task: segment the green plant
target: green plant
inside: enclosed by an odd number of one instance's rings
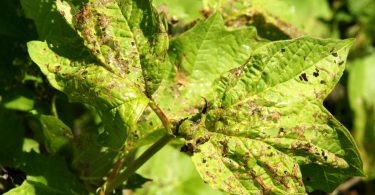
[[[22,102],[4,104],[5,108],[27,111],[30,124],[38,142],[21,140],[24,148],[17,155],[5,153],[13,158],[0,161],[23,170],[28,174],[23,184],[11,190],[7,194],[33,193],[61,194],[110,193],[124,189],[135,189],[150,179],[135,173],[138,169],[162,148],[173,150],[177,148],[189,155],[203,180],[215,189],[234,194],[284,194],[288,193],[303,194],[316,190],[331,191],[339,184],[351,176],[363,176],[362,162],[351,134],[323,106],[323,101],[339,80],[344,70],[348,51],[354,40],[320,39],[305,36],[289,40],[270,41],[278,37],[289,38],[301,35],[299,31],[288,31],[291,27],[268,15],[267,10],[248,16],[244,12],[232,13],[219,5],[214,8],[222,12],[207,11],[208,18],[199,22],[187,31],[169,24],[163,14],[159,14],[149,0],[93,0],[88,2],[76,0],[64,1],[37,1],[21,0],[26,16],[34,21],[40,39],[27,42],[27,49],[32,61],[36,63],[52,87],[65,94],[71,102],[78,102],[83,113],[78,120],[61,110],[75,110],[70,107],[58,108],[59,101],[68,106],[64,95],[54,91],[47,109],[34,109],[26,99],[15,99]],[[256,27],[238,24],[242,17],[266,17],[267,21],[262,28],[276,33],[258,36]],[[49,156],[43,156],[37,148],[39,142]],[[6,123],[5,116],[10,112],[3,109],[0,123]],[[33,82],[51,90],[44,81]],[[63,176],[55,178],[52,169]],[[28,163],[15,164],[14,159]],[[168,30],[176,32],[169,38]],[[225,23],[231,24],[232,28],[226,27]],[[26,105],[20,108],[11,105]]]

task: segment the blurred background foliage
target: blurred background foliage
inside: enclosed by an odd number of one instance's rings
[[[55,36],[69,36],[70,32],[62,32],[62,19],[52,5],[53,0],[33,0],[39,3],[30,3],[31,0],[1,0],[0,5],[2,9],[0,13],[0,166],[0,194],[12,189],[8,194],[18,194],[28,187],[36,193],[52,194],[67,193],[65,186],[73,186],[70,192],[81,194],[87,193],[83,186],[89,189],[98,186],[113,164],[116,154],[103,148],[97,144],[97,138],[102,127],[101,120],[92,108],[82,104],[69,103],[65,95],[51,88],[46,79],[28,57],[26,43],[36,39],[53,41]],[[375,0],[204,0],[153,0],[159,12],[166,15],[171,36],[182,33],[217,10],[222,12],[227,25],[234,28],[249,25],[257,26],[259,36],[272,40],[288,39],[306,35],[327,38],[355,38],[356,42],[351,50],[347,65],[347,70],[339,83],[324,103],[327,108],[351,131],[357,142],[364,162],[367,178],[352,178],[339,187],[333,194],[375,194],[374,184],[375,174],[375,17]],[[139,175],[129,181],[124,191],[135,194],[222,194],[211,189],[203,183],[188,157],[178,151],[179,143],[172,143],[157,154],[138,171]],[[52,28],[42,28],[49,21]],[[312,194],[324,194],[319,191]],[[13,188],[20,185],[23,187]],[[45,21],[40,23],[34,21]]]

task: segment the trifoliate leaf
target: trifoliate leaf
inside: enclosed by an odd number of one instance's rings
[[[305,37],[293,40],[273,42],[256,49],[251,53],[248,63],[233,70],[222,76],[215,84],[216,92],[215,98],[211,103],[206,114],[198,121],[185,121],[180,128],[180,132],[188,141],[184,149],[192,154],[192,158],[203,179],[213,187],[235,194],[263,193],[288,194],[307,193],[304,191],[318,190],[331,191],[340,183],[352,175],[363,175],[362,165],[357,148],[350,134],[322,105],[324,99],[332,89],[339,79],[344,69],[344,65],[349,48],[353,40],[322,40]]]

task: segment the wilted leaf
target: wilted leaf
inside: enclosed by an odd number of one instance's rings
[[[184,149],[193,155],[192,159],[204,180],[214,187],[234,194],[263,193],[274,193],[278,194],[299,193],[314,190],[332,191],[334,187],[349,177],[355,175],[363,175],[361,162],[356,145],[349,133],[322,105],[324,99],[332,89],[339,79],[344,69],[344,65],[349,48],[353,40],[321,40],[306,37],[289,41],[272,42],[256,49],[251,54],[248,63],[231,71],[218,80],[215,85],[217,93],[206,114],[198,122],[185,121],[180,128],[181,135],[189,140]]]

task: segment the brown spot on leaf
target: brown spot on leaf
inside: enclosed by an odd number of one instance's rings
[[[211,15],[212,15],[212,11],[207,9],[203,9],[202,8],[201,13],[206,19]]]
[[[252,169],[251,174],[252,178],[256,181],[256,185],[257,183],[262,189],[263,194],[270,194],[271,190],[265,183],[262,177],[261,176],[257,176],[255,171],[253,170]]]
[[[272,112],[271,117],[274,122],[275,120],[275,122],[279,120],[281,116],[279,112]]]
[[[202,144],[206,143],[209,139],[209,137],[201,137],[197,139],[196,142],[196,147],[197,147]]]
[[[339,56],[338,55],[336,51],[335,52],[335,48],[332,48],[330,51],[331,55],[335,57]]]
[[[198,151],[196,147],[196,146],[191,143],[189,143],[185,144],[185,145],[181,147],[180,151],[185,153],[191,156],[194,153]]]
[[[316,77],[320,76],[319,75],[319,68],[318,70],[316,67],[315,72],[313,72],[313,76]]]
[[[179,87],[183,87],[187,85],[188,83],[187,78],[185,74],[182,70],[177,69],[176,72],[176,85]]]
[[[228,149],[228,144],[227,140],[222,140],[218,142],[222,145],[222,155],[223,157],[227,156],[229,150]]]

